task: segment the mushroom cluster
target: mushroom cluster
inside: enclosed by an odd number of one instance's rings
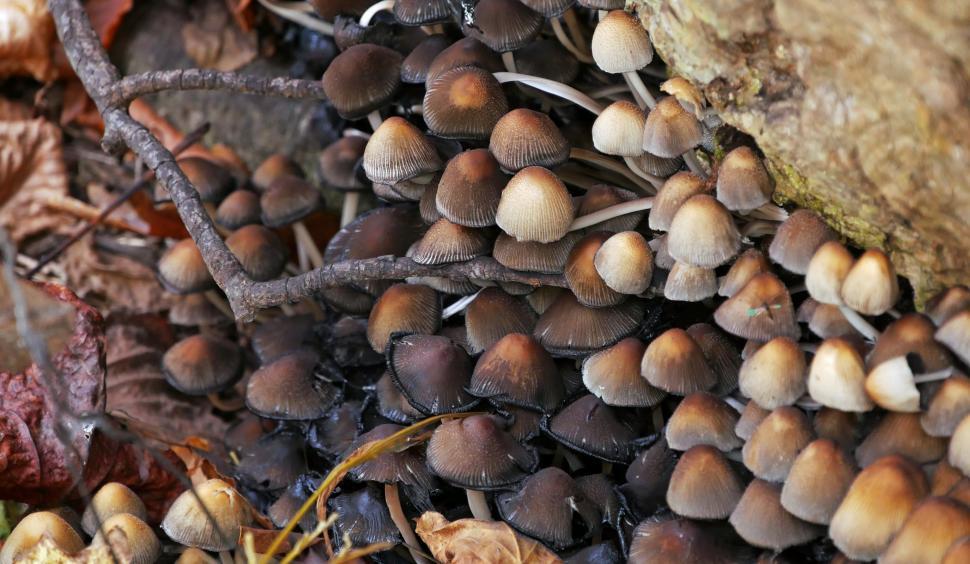
[[[562,287],[433,275],[330,287],[313,302],[266,312],[255,328],[230,325],[198,250],[189,239],[172,245],[158,263],[159,280],[183,299],[170,315],[186,334],[162,359],[166,379],[181,393],[209,396],[217,408],[239,419],[227,440],[238,456],[239,490],[215,479],[176,501],[161,528],[174,542],[209,551],[229,550],[251,517],[241,494],[281,526],[331,467],[359,447],[429,416],[476,412],[440,423],[426,443],[382,455],[355,468],[329,502],[341,544],[399,543],[416,563],[429,561],[412,529],[413,518],[430,509],[481,519],[500,519],[574,562],[741,562],[781,553],[795,561],[961,562],[970,549],[970,290],[961,286],[942,291],[921,313],[912,313],[889,257],[877,248],[856,253],[811,210],[785,210],[772,203],[773,182],[756,148],[734,142],[697,87],[681,77],[667,78],[640,20],[614,0],[521,0],[352,2],[314,0],[319,16],[337,21],[335,41],[341,51],[321,77],[329,102],[349,125],[319,156],[323,184],[344,192],[343,227],[321,251],[303,220],[322,206],[322,192],[283,154],[270,157],[250,174],[195,158],[180,161],[226,234],[228,246],[255,280],[345,260],[393,256],[432,266],[482,259],[520,273],[561,274]],[[182,526],[199,514],[199,498],[229,537]],[[358,215],[361,197],[370,193],[378,204]],[[296,244],[297,264],[288,263],[290,232]]]

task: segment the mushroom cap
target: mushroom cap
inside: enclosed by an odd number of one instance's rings
[[[267,281],[278,277],[283,271],[286,265],[287,257],[287,252],[285,247],[277,234],[264,226],[255,224],[244,226],[233,232],[225,241],[228,248],[238,260],[249,277],[256,281]]]
[[[342,191],[360,191],[367,188],[358,177],[357,172],[368,141],[365,137],[354,135],[347,135],[330,144],[321,151],[318,157],[318,163],[323,181],[328,185]]]
[[[659,157],[668,158],[677,157],[699,145],[703,139],[703,130],[700,123],[693,114],[685,110],[673,96],[668,96],[660,99],[647,116],[644,129],[643,148],[646,152]]]
[[[941,459],[946,454],[947,446],[946,438],[929,436],[921,426],[918,413],[886,412],[855,450],[855,458],[860,467],[865,468],[881,457],[892,454],[902,455],[919,464],[931,464]]]
[[[683,399],[674,411],[667,423],[665,434],[670,448],[683,452],[694,446],[703,444],[713,446],[724,452],[728,452],[742,446],[743,442],[734,432],[739,418],[737,411],[715,395],[705,392],[694,392]]]
[[[870,369],[876,367],[880,364],[901,356],[906,356],[913,365],[914,371],[920,373],[935,372],[950,367],[953,361],[946,349],[934,340],[935,327],[928,317],[917,313],[907,313],[889,324],[878,337],[874,346],[867,356],[867,365]]]
[[[632,191],[605,184],[595,184],[589,188],[581,198],[575,214],[577,218],[584,216],[621,203],[636,199],[638,196]],[[642,211],[622,215],[599,223],[588,229],[591,231],[596,230],[620,232],[635,230],[647,211]]]
[[[679,207],[671,222],[667,241],[669,255],[678,261],[705,268],[714,268],[725,263],[737,254],[741,244],[741,237],[730,214],[722,204],[709,195],[700,194],[691,197]]]
[[[199,250],[192,239],[188,238],[176,243],[167,249],[158,262],[158,277],[160,282],[167,291],[181,295],[201,292],[215,287],[215,283],[211,276]]]
[[[613,10],[603,17],[595,27],[591,42],[591,52],[596,65],[602,70],[608,73],[616,73],[635,72],[649,64],[653,57],[653,49],[646,30],[635,15],[621,10]]]
[[[832,440],[847,452],[853,452],[858,441],[858,437],[861,417],[858,413],[847,412],[823,406],[815,415],[813,419],[813,427],[818,437]]]
[[[573,538],[574,517],[580,517],[588,533],[599,521],[599,513],[591,502],[587,500],[573,478],[557,467],[551,467],[540,470],[523,481],[518,491],[500,494],[496,499],[496,506],[502,519],[523,533],[538,539],[560,550],[573,545],[580,539]]]
[[[465,311],[466,338],[472,354],[477,354],[489,348],[509,333],[531,333],[535,323],[535,314],[521,298],[510,295],[499,287],[490,287],[482,290]]]
[[[715,395],[722,396],[732,393],[738,386],[739,371],[742,360],[738,351],[729,337],[724,333],[715,327],[705,323],[698,323],[688,327],[686,331],[695,341],[701,349],[709,366],[715,373],[718,381],[712,391]]]
[[[751,247],[739,255],[732,264],[730,269],[720,282],[718,294],[724,297],[731,297],[739,291],[757,274],[771,271],[770,265],[761,251]]]
[[[257,490],[280,491],[295,482],[299,477],[307,472],[304,436],[290,431],[281,431],[263,435],[253,443],[244,446],[239,453],[240,462],[236,467],[241,480],[249,486]]]
[[[966,309],[960,313],[953,315],[936,331],[935,336],[936,340],[944,345],[966,364],[970,364],[970,309]]]
[[[550,412],[562,402],[565,392],[558,370],[551,356],[532,336],[521,333],[510,333],[489,347],[479,359],[475,366],[468,389],[471,394],[501,404],[509,404],[544,412]]]
[[[644,305],[638,300],[631,300],[620,306],[600,308],[590,308],[582,305],[572,292],[566,291],[561,293],[537,321],[533,333],[540,343],[553,354],[565,356],[581,356],[610,345],[632,334],[638,327],[645,314]]]
[[[222,390],[232,385],[241,375],[243,364],[242,354],[237,344],[222,337],[199,334],[184,338],[168,349],[162,359],[162,368],[167,381],[173,388],[190,395],[203,395]]]
[[[249,526],[253,521],[252,508],[233,486],[220,479],[211,479],[193,486],[194,491],[186,491],[179,495],[172,504],[161,524],[162,530],[173,540],[180,544],[210,551],[227,551],[236,547],[241,526]],[[208,520],[210,515],[213,521]]]
[[[360,401],[348,400],[339,404],[324,417],[313,421],[310,425],[307,434],[307,442],[315,450],[330,460],[338,459],[350,446],[362,432],[362,406]]]
[[[641,362],[641,374],[651,385],[675,395],[687,395],[694,392],[709,390],[717,383],[717,377],[707,363],[703,352],[694,339],[683,329],[675,328],[666,331],[652,341],[647,347]]]
[[[399,23],[410,26],[419,26],[447,21],[451,19],[452,12],[448,0],[396,0],[392,8],[392,12]]]
[[[667,178],[680,170],[684,165],[682,154],[672,158],[662,157],[644,151],[638,157],[630,157],[637,168],[649,174],[663,178]]]
[[[784,509],[780,502],[781,485],[759,479],[755,479],[749,484],[729,519],[736,532],[748,543],[758,547],[779,551],[792,546],[806,543],[825,534],[822,528],[797,518]]]
[[[434,334],[440,326],[441,314],[440,298],[436,291],[427,286],[412,284],[396,284],[387,289],[376,302],[370,314],[367,331],[368,341],[376,352],[383,353],[387,347],[390,337],[396,332],[426,334]]]
[[[575,0],[519,0],[526,6],[539,13],[546,18],[551,18],[560,16],[573,5]]]
[[[501,85],[490,72],[477,67],[468,66],[450,69],[438,75],[428,83],[423,102],[423,116],[431,132],[440,137],[466,139],[488,139],[497,122],[508,110],[508,103]]]
[[[397,424],[408,424],[422,417],[421,412],[414,408],[393,381],[389,372],[385,371],[374,385],[375,393],[378,402],[377,409],[382,417]]]
[[[498,163],[487,149],[472,149],[460,153],[448,161],[440,180],[434,202],[437,212],[452,222],[470,227],[484,227],[495,224],[495,218],[502,192],[509,179],[501,170]]]
[[[761,160],[751,148],[746,146],[739,146],[725,155],[717,172],[716,191],[717,197],[729,210],[752,210],[770,202],[771,195],[773,191],[773,184]]]
[[[573,247],[582,236],[579,232],[569,232],[559,240],[548,243],[541,243],[529,241],[519,241],[514,237],[501,232],[496,239],[492,252],[493,259],[509,269],[531,272],[558,273],[563,272],[570,253]]]
[[[844,337],[861,338],[861,334],[856,330],[846,318],[838,306],[819,303],[811,298],[806,298],[798,309],[798,321],[807,323],[811,333],[823,339],[835,337]]]
[[[958,469],[965,475],[970,475],[970,416],[964,416],[953,432],[950,442],[947,455],[947,460],[949,464]]]
[[[489,415],[473,415],[464,418],[445,421],[434,431],[427,447],[427,463],[429,468],[441,478],[459,487],[478,490],[501,489],[519,482],[535,469],[538,459],[534,451],[516,442],[507,431],[502,429],[498,419]]]
[[[717,293],[718,282],[716,274],[713,269],[694,266],[681,262],[676,262],[668,273],[663,286],[664,298],[674,301],[698,302],[713,296]]]
[[[810,262],[815,253],[822,244],[837,239],[837,235],[815,212],[805,209],[798,209],[791,214],[778,228],[768,250],[770,258],[788,271],[802,275],[806,274]]]
[[[177,159],[176,163],[196,189],[203,202],[219,202],[233,189],[235,182],[228,170],[209,159],[193,156],[188,156]]]
[[[551,168],[562,164],[568,160],[570,148],[569,143],[555,124],[546,114],[524,108],[519,108],[508,112],[496,123],[490,138],[489,149],[503,168],[513,172],[532,166]]]
[[[98,522],[104,523],[113,516],[119,514],[129,514],[142,520],[147,519],[147,510],[141,499],[129,488],[123,484],[116,482],[109,482],[100,487],[84,510],[81,521],[82,528],[88,535],[93,536],[98,532]]]
[[[895,304],[899,297],[899,289],[895,270],[887,255],[878,249],[869,249],[858,258],[847,274],[842,285],[841,294],[845,305],[864,315],[880,315],[886,312]]]
[[[667,505],[678,515],[694,519],[723,519],[728,517],[734,510],[742,495],[743,484],[722,452],[710,445],[697,445],[686,451],[679,460],[671,476],[666,496]]]
[[[970,308],[970,290],[967,286],[961,285],[956,285],[947,288],[934,295],[926,304],[925,313],[933,322],[936,326],[941,326],[954,315],[966,309]]]
[[[260,323],[253,332],[250,338],[250,345],[262,364],[266,364],[285,354],[295,351],[306,346],[311,347],[316,346],[314,329],[315,321],[311,315],[297,315],[293,316],[282,316]]]
[[[392,335],[387,348],[388,367],[392,380],[414,408],[426,415],[438,415],[444,413],[466,411],[472,408],[477,402],[474,397],[466,391],[472,372],[472,361],[465,349],[447,337],[432,335],[412,335],[400,336]]]
[[[693,196],[707,192],[707,187],[703,178],[690,172],[682,171],[674,174],[667,179],[658,191],[656,195],[648,217],[649,226],[652,230],[661,231],[668,231],[675,215],[682,205]]]
[[[307,181],[293,176],[282,176],[273,181],[260,197],[261,218],[265,225],[273,228],[286,226],[300,220],[318,209],[323,203],[320,191]]]
[[[396,544],[401,542],[401,536],[391,517],[384,497],[377,487],[368,486],[359,490],[335,496],[330,500],[330,508],[337,516],[334,525],[335,533],[341,537],[346,534],[353,546],[364,546],[375,543],[387,543]]]
[[[921,424],[929,435],[938,437],[951,436],[959,423],[966,415],[970,414],[970,379],[960,374],[955,374],[944,380],[930,398],[928,407],[921,417]]]
[[[391,450],[383,453],[352,468],[349,473],[356,481],[368,481],[389,484],[401,484],[426,490],[430,490],[434,484],[433,477],[424,463],[421,455],[415,448],[411,447],[403,450]],[[385,439],[405,428],[392,424],[381,424],[356,438],[346,451],[343,458],[346,458],[362,446],[373,441]]]
[[[641,294],[649,287],[653,272],[653,255],[646,240],[638,231],[624,231],[613,235],[606,239],[595,252],[594,263],[597,274],[611,290],[624,294]]]
[[[970,536],[970,509],[964,504],[956,500],[945,497],[929,497],[922,501],[908,517],[886,550],[880,557],[880,562],[899,564],[910,562],[941,562],[950,547],[964,537]]]
[[[592,130],[592,137],[595,148],[603,154],[631,157],[639,156],[642,152],[643,132],[646,120],[646,114],[635,104],[625,100],[621,100],[612,103],[603,110],[593,123]]]
[[[857,472],[854,462],[837,443],[828,439],[816,439],[807,445],[797,456],[784,483],[781,494],[781,504],[790,513],[803,520],[822,525],[828,525]]]
[[[757,477],[763,480],[774,482],[783,482],[799,452],[815,438],[812,427],[802,411],[797,408],[789,406],[783,406],[775,409],[758,424],[751,436],[745,443],[742,452],[744,464]]]
[[[876,405],[891,411],[904,412],[920,412],[920,393],[916,387],[913,372],[905,355],[883,362],[869,370],[865,383],[866,392]]]
[[[447,36],[440,34],[434,34],[428,36],[416,46],[412,50],[404,59],[401,66],[401,81],[408,84],[424,84],[428,76],[429,69],[434,58],[445,49],[450,46],[451,42]]]
[[[497,225],[506,233],[514,237],[519,241],[549,243],[562,239],[567,233],[574,216],[572,200],[565,186],[556,175],[547,169],[537,166],[531,166],[521,170],[513,176],[502,192],[495,217]]]
[[[861,412],[870,410],[875,406],[865,391],[866,374],[863,360],[854,346],[847,340],[840,338],[833,338],[824,340],[816,351],[809,368],[808,391],[812,398],[823,405],[844,411]]]
[[[646,345],[636,337],[629,337],[588,357],[583,362],[582,369],[583,383],[590,392],[607,404],[622,407],[652,407],[660,403],[667,394],[663,391],[655,388],[640,376],[640,364]]]
[[[739,374],[739,382],[741,393],[750,398],[763,408],[772,409],[787,405],[792,405],[806,393],[807,365],[804,353],[796,342],[786,337],[776,337],[765,344],[743,362]]]
[[[758,425],[770,414],[770,410],[759,407],[755,401],[748,401],[741,413],[735,428],[736,435],[746,441],[750,439]]]
[[[539,32],[544,22],[543,16],[516,0],[479,0],[474,6],[471,20],[475,25],[468,25],[468,21],[462,20],[462,31],[467,36],[476,38],[493,50],[499,52],[514,51],[530,43]]]
[[[287,156],[281,153],[275,153],[266,158],[252,173],[250,181],[254,188],[259,192],[265,191],[273,181],[282,176],[294,176],[298,178],[304,178],[304,173],[301,167],[297,163]]]
[[[800,338],[800,331],[796,323],[793,305],[786,286],[773,274],[766,272],[755,276],[738,292],[720,305],[714,314],[715,322],[727,332],[740,337],[760,341],[766,341],[779,336],[784,336],[794,339]]]
[[[36,511],[23,517],[12,530],[0,549],[0,564],[13,564],[22,560],[40,542],[46,538],[50,539],[58,548],[70,554],[80,552],[84,547],[84,542],[70,524],[58,515],[50,511]]]
[[[368,178],[374,182],[391,184],[436,172],[441,169],[442,163],[432,142],[412,124],[403,118],[396,116],[385,119],[368,141],[363,158],[363,167]]]
[[[670,516],[674,518],[648,519],[641,522],[633,532],[628,561],[631,564],[656,564],[678,562],[690,562],[716,564],[726,564],[736,561],[735,556],[726,551],[723,542],[703,522]]]
[[[335,57],[323,74],[322,81],[325,94],[342,118],[349,119],[358,119],[390,102],[400,88],[402,55],[394,50],[376,44],[357,44],[348,48]]]
[[[455,42],[440,52],[432,61],[426,73],[426,83],[430,82],[439,75],[449,69],[466,66],[473,66],[485,69],[490,72],[498,72],[506,70],[500,58],[494,51],[478,40],[472,37],[467,37]]]
[[[229,323],[230,321],[226,314],[216,307],[205,294],[196,293],[175,297],[169,310],[168,319],[171,324],[175,325],[195,327],[206,325],[217,325]]]
[[[805,279],[805,285],[811,297],[820,303],[836,305],[842,305],[841,289],[845,279],[851,269],[855,259],[839,241],[827,241],[817,249],[808,264]]]
[[[486,255],[491,248],[491,242],[482,230],[464,226],[442,218],[431,225],[424,235],[416,244],[410,256],[417,263],[434,265],[467,261],[479,256]]]
[[[607,461],[619,463],[628,463],[635,455],[635,446],[634,442],[638,435],[637,431],[630,422],[625,420],[622,413],[606,404],[594,395],[587,394],[572,402],[555,415],[543,422],[544,430],[559,442],[573,450]]]
[[[250,190],[237,189],[230,193],[219,205],[216,212],[216,222],[228,229],[236,229],[246,225],[259,223],[261,215],[259,194]]]
[[[107,545],[111,546],[111,551],[124,561],[133,564],[152,564],[157,560],[161,550],[161,544],[151,527],[144,522],[143,518],[127,513],[119,513],[105,519],[103,526],[106,535],[99,531],[94,537],[90,546],[95,547]]]
[[[340,398],[339,391],[316,372],[316,367],[319,357],[315,350],[301,349],[279,357],[255,371],[250,377],[246,389],[246,404],[249,409],[262,417],[273,419],[292,420],[308,420],[317,419],[324,416]]]
[[[581,304],[591,307],[603,307],[617,305],[625,299],[624,295],[612,289],[599,274],[595,264],[595,259],[604,243],[614,235],[610,232],[597,231],[587,235],[576,244],[571,251],[564,270],[565,278],[570,289],[576,296]]]

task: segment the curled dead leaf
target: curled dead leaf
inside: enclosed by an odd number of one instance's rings
[[[55,72],[52,55],[57,46],[53,21],[48,11],[44,0],[4,0],[0,5],[0,78],[12,76],[31,76],[42,83],[54,78]]]
[[[193,4],[190,8],[192,20],[183,27],[182,36],[186,52],[199,66],[224,71],[233,71],[252,61],[258,53],[258,37],[255,31],[245,31],[230,22],[231,16],[226,6],[221,3],[208,2]]]
[[[433,556],[442,563],[523,564],[540,564],[561,562],[560,558],[541,544],[518,533],[504,522],[469,519],[462,519],[450,522],[438,512],[426,512],[417,521],[416,532],[429,548]]]
[[[125,15],[132,9],[134,0],[85,0],[84,7],[90,19],[91,23],[105,47],[110,47],[117,31]]]

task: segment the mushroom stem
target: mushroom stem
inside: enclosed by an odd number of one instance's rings
[[[610,219],[624,215],[641,211],[648,210],[652,207],[654,197],[650,196],[629,201],[614,205],[580,217],[576,218],[570,226],[569,231],[575,231],[589,227]]]
[[[234,561],[231,555],[231,551],[220,551],[219,554],[221,564],[234,564]]]
[[[369,23],[379,12],[392,9],[394,5],[394,0],[382,0],[370,6],[361,16],[358,24],[362,26],[367,26]]]
[[[580,23],[577,17],[576,12],[574,7],[570,7],[562,14],[562,18],[566,25],[571,39],[576,46],[587,55],[591,55],[589,43],[584,34]]]
[[[627,167],[622,165],[616,161],[590,150],[577,148],[570,149],[570,159],[592,164],[609,171],[617,173],[625,177],[647,193],[655,193],[659,187],[653,184],[648,180],[641,177],[636,174]]]
[[[744,411],[745,405],[738,400],[730,396],[726,396],[722,398],[724,402],[740,413]]]
[[[297,269],[294,274],[299,274],[310,270],[309,258],[304,247],[298,244],[297,246]]]
[[[403,511],[400,500],[399,491],[399,486],[395,483],[385,484],[384,492],[385,496],[385,502],[388,508],[391,518],[397,527],[411,556],[417,564],[430,564],[428,560],[419,552],[418,547],[421,545]]]
[[[839,305],[839,309],[848,322],[868,340],[873,342],[879,337],[880,332],[874,327],[858,313],[854,310],[844,305]]]
[[[357,214],[360,198],[360,192],[356,191],[349,191],[344,194],[344,198],[342,206],[341,220],[340,224],[342,228],[353,221]]]
[[[743,237],[752,238],[756,238],[768,235],[772,235],[777,231],[778,224],[774,222],[763,220],[752,220],[741,227],[740,232]]]
[[[606,86],[605,86],[589,92],[589,96],[595,99],[600,98],[608,98],[620,94],[624,94],[631,91],[627,84],[615,84]]]
[[[562,26],[561,21],[557,18],[551,18],[550,21],[554,34],[563,47],[579,60],[580,62],[589,64],[594,62],[592,57],[583,52],[570,40]]]
[[[952,366],[933,372],[915,375],[914,380],[914,384],[922,384],[947,379],[954,372],[954,368]]]
[[[297,221],[292,226],[298,245],[302,245],[307,253],[314,268],[320,268],[324,263],[323,257],[312,236],[302,221]]]
[[[656,105],[656,101],[636,71],[632,71],[623,73],[625,79],[630,86],[632,91],[638,94],[645,106],[651,109]]]
[[[476,490],[466,489],[467,500],[472,513],[475,519],[490,521],[493,519],[484,492]]]
[[[629,157],[624,157],[624,161],[630,169],[634,173],[650,182],[657,190],[665,183],[664,179],[649,173],[641,169],[633,159]]]
[[[375,110],[367,114],[367,120],[373,131],[375,131],[379,128],[383,121],[380,115],[379,111]]]
[[[235,319],[235,316],[229,304],[222,295],[215,290],[207,290],[205,293],[206,298],[221,312],[231,319]]]
[[[555,95],[575,103],[594,114],[598,115],[603,111],[603,107],[597,102],[581,91],[561,83],[547,79],[525,74],[506,72],[498,72],[493,75],[499,83],[520,82],[547,93]]]
[[[283,18],[299,24],[307,28],[325,35],[332,36],[334,32],[333,24],[313,17],[306,13],[306,9],[311,8],[306,2],[278,2],[271,0],[258,0],[259,4],[269,11]]]
[[[442,311],[442,319],[447,319],[465,310],[477,297],[481,293],[481,289],[477,292],[470,295],[461,297]]]
[[[890,309],[886,311],[886,313],[895,319],[899,319],[902,315],[898,310],[894,308],[890,308]]]
[[[789,216],[788,212],[785,209],[771,203],[767,203],[753,210],[744,215],[757,219],[772,221],[785,221]]]
[[[695,154],[694,149],[691,149],[682,154],[682,156],[690,171],[702,178],[706,179],[708,175]]]
[[[502,61],[507,71],[511,73],[516,73],[517,69],[513,53],[512,51],[506,51],[501,54]]]

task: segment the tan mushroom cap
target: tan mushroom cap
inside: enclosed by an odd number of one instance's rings
[[[704,268],[714,268],[725,263],[737,254],[741,244],[741,238],[731,215],[724,206],[713,197],[704,194],[691,197],[678,209],[671,222],[667,241],[669,255],[678,261]]]
[[[928,563],[941,562],[951,545],[970,534],[970,510],[964,503],[944,497],[929,497],[918,505],[902,526],[887,549],[880,557],[879,561],[888,564]]]
[[[643,130],[646,120],[646,115],[637,105],[621,99],[607,106],[594,122],[592,128],[592,138],[595,148],[604,154],[631,157],[639,156],[642,152]]]
[[[816,439],[810,443],[799,453],[791,467],[781,492],[781,503],[786,510],[802,520],[827,526],[842,500],[857,472],[854,462],[838,444],[828,439]]]
[[[597,352],[586,359],[582,366],[583,383],[590,392],[607,404],[617,406],[648,407],[656,405],[666,397],[666,393],[650,385],[640,374],[640,363],[647,345],[635,337],[628,337],[609,347]]]
[[[946,348],[934,340],[935,327],[929,318],[919,313],[906,313],[888,325],[879,336],[867,357],[867,364],[870,369],[896,357],[912,355],[913,370],[920,373],[935,372],[952,366],[952,359]]]
[[[951,316],[937,331],[935,335],[936,340],[943,344],[965,363],[970,364],[970,309],[966,309],[960,313]]]
[[[594,30],[591,42],[591,51],[596,65],[602,70],[608,73],[620,73],[636,71],[648,65],[653,59],[653,49],[646,30],[633,14],[620,10],[613,10],[601,19]]]
[[[433,173],[442,168],[442,163],[432,142],[412,124],[403,118],[397,116],[393,116],[383,121],[368,142],[364,152],[363,165],[367,177],[374,182],[391,184]]]
[[[644,130],[643,149],[647,152],[658,157],[671,158],[679,156],[700,144],[703,139],[703,130],[700,123],[692,113],[686,111],[673,96],[661,98],[647,116]]]
[[[103,532],[99,530],[92,540],[91,547],[109,545],[112,551],[116,554],[125,562],[131,564],[151,564],[156,561],[161,551],[161,544],[151,527],[144,522],[142,518],[126,513],[119,513],[105,520],[103,526]]]
[[[667,441],[671,449],[685,451],[697,445],[709,445],[727,453],[742,446],[743,442],[735,433],[735,428],[739,419],[739,413],[715,395],[705,392],[694,392],[684,398],[674,411],[667,423],[665,432]]]
[[[273,181],[282,176],[294,176],[300,178],[304,178],[304,173],[301,167],[289,157],[281,153],[275,153],[266,158],[252,173],[250,181],[257,191],[265,191]]]
[[[236,229],[245,225],[259,223],[261,214],[259,195],[255,191],[238,189],[228,195],[218,206],[215,219],[222,226],[228,229]]]
[[[953,466],[958,469],[965,475],[970,476],[970,415],[966,415],[960,422],[955,429],[950,440],[947,457],[947,461]]]
[[[819,247],[826,242],[837,239],[837,235],[815,212],[805,209],[798,209],[791,214],[778,228],[768,250],[770,258],[788,271],[798,274],[806,274],[809,263]]]
[[[573,247],[578,240],[582,238],[582,234],[578,232],[569,232],[561,239],[548,243],[542,243],[527,241],[520,241],[504,233],[500,233],[496,239],[492,252],[493,259],[509,269],[531,272],[560,273],[564,271],[566,262]]]
[[[954,315],[966,309],[970,309],[970,288],[963,285],[955,285],[941,291],[930,299],[927,303],[925,313],[938,326],[942,325]]]
[[[824,529],[802,520],[785,510],[780,501],[781,485],[758,479],[750,482],[729,519],[736,532],[751,545],[772,550],[777,552],[789,547],[803,544],[823,535]]]
[[[928,436],[920,424],[918,413],[886,412],[865,438],[857,447],[855,451],[856,460],[860,467],[866,467],[879,458],[892,454],[902,455],[919,464],[930,464],[938,461],[946,455],[947,445],[946,438]]]
[[[734,510],[742,495],[743,484],[722,452],[710,445],[699,445],[691,448],[682,455],[671,476],[666,496],[667,505],[678,515],[695,519],[723,519],[728,517]]]
[[[601,244],[594,257],[594,265],[598,274],[606,285],[614,291],[624,294],[641,294],[649,287],[653,272],[653,254],[645,238],[637,231],[625,231],[611,236]]]
[[[742,289],[720,305],[714,314],[714,319],[719,326],[733,335],[762,342],[778,336],[784,336],[794,339],[800,338],[800,331],[795,320],[795,314],[792,302],[786,286],[773,274],[767,272],[755,275]]]
[[[876,405],[888,410],[900,412],[920,412],[920,393],[916,387],[913,373],[905,356],[900,356],[883,362],[869,370],[865,383],[866,392]]]
[[[230,251],[239,261],[245,272],[255,281],[267,281],[278,277],[283,271],[286,265],[287,257],[287,252],[283,243],[275,232],[261,225],[254,224],[241,227],[232,233],[225,242]]]
[[[651,342],[645,351],[641,364],[641,373],[653,386],[676,395],[687,395],[694,392],[709,390],[717,383],[717,377],[707,363],[702,350],[693,338],[684,329],[674,328],[666,331]]]
[[[434,265],[455,262],[463,262],[488,253],[491,247],[491,243],[482,230],[457,224],[443,218],[431,225],[425,234],[416,244],[409,256],[417,263]]]
[[[865,382],[866,376],[864,363],[856,348],[847,340],[840,338],[832,338],[824,341],[818,348],[809,368],[808,391],[812,398],[823,405],[843,411],[864,412],[873,409],[874,405],[865,390]]]
[[[176,294],[188,294],[202,291],[212,288],[216,285],[211,276],[199,250],[192,239],[186,238],[173,245],[163,254],[158,263],[158,277],[165,289]]]
[[[739,382],[741,393],[750,398],[763,408],[772,409],[787,405],[792,405],[805,394],[807,387],[807,365],[804,353],[796,342],[786,337],[777,337],[765,344],[743,362],[739,374]]]
[[[751,436],[744,445],[742,452],[744,464],[758,478],[773,482],[784,482],[793,463],[799,452],[815,438],[813,430],[805,414],[795,407],[784,406],[774,410],[758,424]]]
[[[21,561],[42,539],[48,538],[59,548],[70,555],[79,552],[84,548],[84,543],[76,531],[65,520],[54,513],[47,511],[39,511],[26,515],[12,530],[0,549],[0,564],[14,564]]]
[[[657,193],[650,211],[648,220],[650,228],[657,231],[668,231],[677,211],[687,200],[696,195],[704,193],[708,190],[704,179],[690,172],[682,171],[674,174],[666,180]]]
[[[240,527],[250,525],[253,521],[253,513],[249,504],[231,485],[220,479],[209,479],[202,483],[194,486],[195,495],[190,491],[183,492],[171,505],[161,525],[162,530],[172,539],[180,544],[212,551],[226,551],[236,547],[239,536]],[[215,522],[209,521],[210,515]],[[199,505],[200,499],[203,505]]]
[[[752,210],[769,202],[773,188],[773,183],[760,159],[750,147],[740,146],[730,151],[724,158],[717,172],[716,191],[718,200],[722,202],[729,210]]]
[[[856,259],[849,252],[839,241],[828,241],[818,248],[809,263],[805,277],[805,284],[810,296],[821,303],[835,305],[843,305],[841,294],[842,286]]]
[[[362,158],[368,141],[365,137],[354,135],[346,135],[324,148],[318,156],[318,160],[321,176],[326,184],[343,191],[354,191],[366,189],[365,185],[357,178],[357,166]]]
[[[468,139],[488,139],[497,122],[508,110],[508,103],[501,86],[490,72],[476,67],[459,67],[441,73],[428,84],[423,103],[423,116],[430,130],[438,137]]]
[[[720,282],[718,294],[725,297],[731,297],[741,290],[755,275],[765,272],[771,272],[770,265],[762,252],[754,247],[743,252],[732,264],[730,269]]]
[[[370,314],[367,330],[368,341],[376,352],[384,353],[392,334],[398,332],[426,334],[435,334],[441,323],[441,310],[440,299],[436,291],[427,286],[412,284],[397,284],[387,289],[376,302]]]
[[[842,299],[847,306],[864,315],[880,315],[886,312],[895,304],[899,297],[899,289],[895,270],[887,255],[878,249],[869,249],[857,260],[844,279],[841,290]]]
[[[610,288],[600,275],[595,265],[595,258],[602,246],[613,234],[608,232],[598,231],[589,234],[575,244],[569,256],[564,271],[564,275],[570,290],[574,293],[581,304],[591,307],[604,307],[620,304],[624,299],[624,295]]]
[[[945,380],[931,397],[927,408],[921,417],[921,424],[929,435],[938,437],[951,436],[959,423],[966,415],[970,414],[970,379],[961,374],[954,374]]]
[[[530,166],[554,167],[568,161],[570,146],[563,134],[547,115],[530,109],[518,108],[507,113],[496,123],[490,138],[489,149],[504,169],[515,172]]]
[[[503,231],[521,241],[532,241],[542,243],[550,243],[565,237],[574,216],[572,200],[565,186],[556,175],[547,169],[537,166],[531,166],[521,170],[511,179],[502,193],[496,214],[496,222]]]
[[[144,503],[129,487],[117,482],[110,482],[100,487],[84,511],[82,518],[82,527],[87,534],[93,536],[98,530],[98,522],[104,522],[116,514],[129,514],[142,520],[147,519],[147,513]]]
[[[694,266],[681,262],[676,262],[670,270],[664,283],[663,292],[666,299],[673,301],[698,302],[715,295],[718,287],[717,275],[713,269]]]

